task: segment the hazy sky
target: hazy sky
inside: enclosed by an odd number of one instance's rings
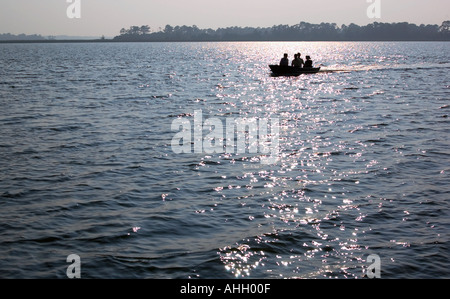
[[[88,36],[113,36],[118,35],[121,28],[127,28],[133,25],[150,25],[153,31],[168,24],[173,25],[196,25],[200,28],[213,28],[235,26],[267,27],[282,24],[292,25],[303,21],[313,23],[327,22],[341,24],[355,23],[359,25],[365,25],[374,21],[383,22],[407,22],[419,24],[440,24],[446,20],[450,20],[450,0],[381,0],[381,19],[370,19],[367,15],[367,8],[372,4],[365,0],[235,0],[225,0],[221,1],[207,0],[81,0],[81,19],[71,19],[67,17],[66,10],[71,4],[64,0],[0,0],[0,33],[26,34]]]

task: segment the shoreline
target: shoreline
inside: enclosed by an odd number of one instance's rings
[[[49,44],[62,43],[159,43],[163,42],[168,43],[175,43],[198,42],[259,42],[263,43],[268,42],[290,42],[294,43],[303,42],[358,42],[450,42],[450,40],[144,40],[140,41],[134,40],[115,40],[111,39],[103,40],[95,39],[97,40],[82,40],[76,39],[72,40],[69,39],[65,40],[3,40],[5,41],[0,40],[0,44],[28,44],[45,43]]]

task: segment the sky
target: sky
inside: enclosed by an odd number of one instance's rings
[[[121,28],[128,28],[133,25],[149,25],[154,32],[168,25],[196,25],[200,28],[213,28],[236,26],[265,27],[282,24],[293,25],[303,21],[317,24],[322,22],[337,23],[338,25],[354,23],[360,25],[366,25],[373,22],[408,22],[418,24],[440,24],[446,20],[450,20],[450,0],[307,0],[226,0],[222,1],[208,0],[0,0],[0,33],[25,34],[84,36],[103,36],[112,37],[118,35]],[[72,5],[71,1],[80,1],[80,18],[68,18],[67,8]],[[381,18],[369,18],[367,10],[375,1],[379,1]]]

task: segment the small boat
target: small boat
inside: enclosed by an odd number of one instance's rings
[[[281,76],[298,76],[302,74],[308,74],[317,73],[320,71],[320,67],[316,68],[304,68],[288,66],[273,65],[269,65],[270,68],[274,75]]]

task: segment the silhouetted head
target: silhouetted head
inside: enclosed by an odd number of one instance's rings
[[[284,57],[287,58],[288,56],[287,52],[286,54],[285,52]]]
[[[297,56],[300,57],[301,57],[301,53],[297,53]]]
[[[294,54],[294,58],[297,58],[298,56],[298,54]]]
[[[309,60],[312,58],[310,56],[306,56],[306,59]]]

